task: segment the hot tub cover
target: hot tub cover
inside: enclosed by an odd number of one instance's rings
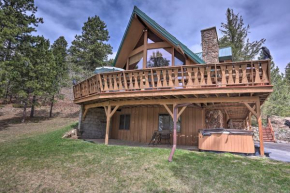
[[[252,131],[237,129],[228,129],[218,128],[216,129],[200,129],[199,132],[202,133],[203,136],[210,136],[212,134],[221,134],[238,135],[251,135],[251,136],[255,133]]]

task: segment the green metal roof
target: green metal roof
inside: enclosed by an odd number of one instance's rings
[[[131,24],[133,17],[134,19],[134,13],[147,23],[153,28],[157,31],[171,43],[175,46],[180,46],[185,54],[191,59],[196,62],[202,64],[206,63],[188,48],[178,40],[172,35],[143,12],[138,8],[135,5],[134,8],[128,24],[123,37],[117,53],[114,62],[114,66],[116,65],[116,61],[118,57],[124,41],[127,34],[127,32]]]

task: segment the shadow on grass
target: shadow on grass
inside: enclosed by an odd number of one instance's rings
[[[35,110],[34,117],[30,118],[30,113],[28,110],[27,115],[25,122],[26,123],[40,123],[43,121],[50,120],[58,117],[61,114],[58,112],[53,114],[53,117],[51,118],[47,115],[47,111],[43,109],[39,110]],[[5,119],[0,119],[0,131],[4,130],[8,128],[12,125],[21,124],[22,122],[22,112],[19,112],[12,117]]]

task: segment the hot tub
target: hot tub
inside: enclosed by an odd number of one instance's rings
[[[198,148],[201,150],[210,151],[230,152],[237,153],[243,153],[250,154],[255,153],[255,150],[253,136],[253,131],[242,130],[238,129],[200,129],[199,132]]]

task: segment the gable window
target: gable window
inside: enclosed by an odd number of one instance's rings
[[[157,67],[161,67],[170,66],[172,65],[172,61],[171,48],[161,48],[157,49],[152,49],[147,51],[147,68]]]
[[[168,114],[159,114],[158,122],[159,120],[158,130],[161,131],[168,130],[173,131],[173,121],[170,115]],[[177,132],[180,132],[181,126],[181,119],[180,116],[177,122]]]
[[[130,114],[123,114],[121,115],[120,116],[120,121],[119,130],[129,130],[130,128]]]

